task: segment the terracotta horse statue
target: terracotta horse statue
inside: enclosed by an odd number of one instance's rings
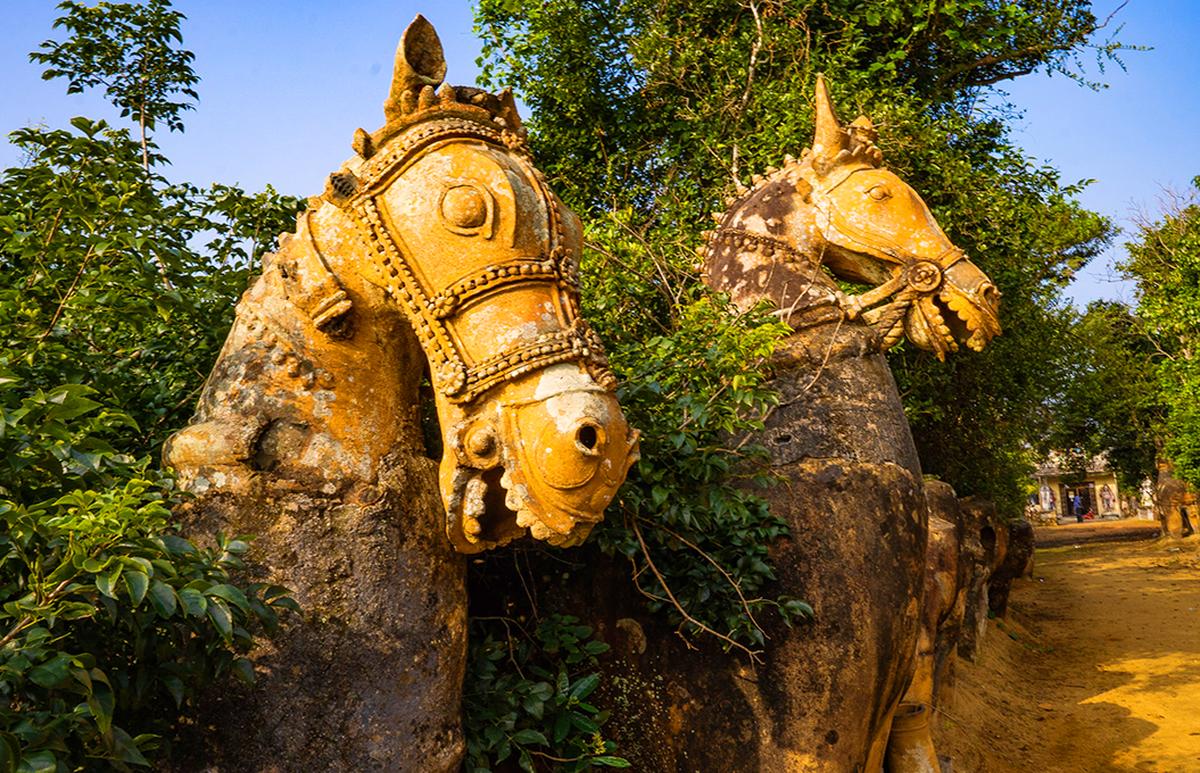
[[[914,669],[925,589],[927,516],[919,462],[895,385],[882,352],[904,337],[941,358],[963,345],[979,351],[999,332],[997,287],[946,236],[918,194],[883,164],[873,125],[863,116],[845,127],[838,121],[823,78],[817,78],[814,146],[738,192],[710,237],[706,253],[706,281],[744,308],[768,301],[793,330],[774,363],[781,402],[757,438],[769,451],[772,470],[783,482],[765,493],[774,513],[788,521],[793,537],[775,551],[781,591],[809,601],[816,612],[813,625],[770,630],[764,666],[735,678],[749,708],[749,721],[725,721],[730,736],[753,738],[759,769],[766,771],[879,771],[883,765],[889,728]],[[711,718],[688,758],[693,763],[715,745]],[[873,286],[857,296],[845,293],[836,280]]]
[[[329,177],[324,193],[313,200],[239,303],[233,328],[203,391],[194,423],[171,438],[164,457],[198,499],[187,511],[191,524],[256,535],[263,576],[295,589],[307,618],[276,651],[258,659],[268,684],[251,695],[217,701],[218,732],[211,749],[239,750],[238,770],[278,763],[283,769],[452,770],[461,758],[460,697],[465,651],[465,603],[462,553],[475,553],[527,534],[555,545],[578,544],[600,518],[637,455],[637,436],[622,416],[601,344],[579,313],[580,222],[550,190],[529,155],[512,96],[447,84],[441,43],[429,22],[419,15],[402,36],[382,129],[354,133],[354,156]],[[423,438],[419,394],[424,377],[432,384],[440,436],[429,450]],[[441,451],[436,477],[427,457]]]

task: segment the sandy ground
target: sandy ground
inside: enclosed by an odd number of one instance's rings
[[[939,713],[938,752],[952,756],[954,773],[1017,771],[1088,773],[1111,771],[1153,771],[1191,773],[1200,771],[1200,543],[1194,538],[1181,541],[1117,542],[1038,549],[1034,579],[1016,583],[1007,620],[991,621],[978,663],[959,661],[953,697]]]
[[[1049,547],[1103,541],[1152,539],[1158,537],[1161,531],[1158,521],[1126,519],[1124,520],[1075,522],[1054,526],[1035,527],[1035,539],[1038,547]]]

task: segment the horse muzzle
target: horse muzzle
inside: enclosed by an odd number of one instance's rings
[[[451,427],[441,469],[442,487],[448,516],[447,531],[457,550],[472,553],[499,546],[525,534],[557,546],[579,545],[602,516],[638,456],[638,432],[629,427],[613,393],[587,381],[542,395],[534,383],[516,383],[493,403],[485,403],[484,412]],[[529,379],[546,384],[536,373]]]

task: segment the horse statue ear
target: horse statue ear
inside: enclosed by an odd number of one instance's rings
[[[432,103],[434,92],[446,76],[446,66],[442,44],[432,24],[422,15],[418,14],[406,29],[403,34],[396,53],[393,78],[389,95],[384,105],[384,111],[389,122],[417,109],[422,103]]]
[[[842,151],[848,149],[849,137],[840,124],[830,98],[823,74],[818,74],[815,89],[815,133],[812,151],[815,160],[827,163],[833,162]]]

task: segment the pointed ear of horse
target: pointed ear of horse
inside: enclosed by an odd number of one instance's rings
[[[390,93],[384,105],[385,114],[389,121],[417,108],[417,96],[426,86],[432,90],[442,83],[446,73],[446,66],[442,45],[434,27],[423,15],[418,14],[406,29],[403,34],[396,53],[394,70]]]
[[[815,91],[815,131],[813,153],[815,159],[827,162],[833,161],[841,151],[848,149],[848,137],[839,122],[828,92],[823,74],[818,74]]]

